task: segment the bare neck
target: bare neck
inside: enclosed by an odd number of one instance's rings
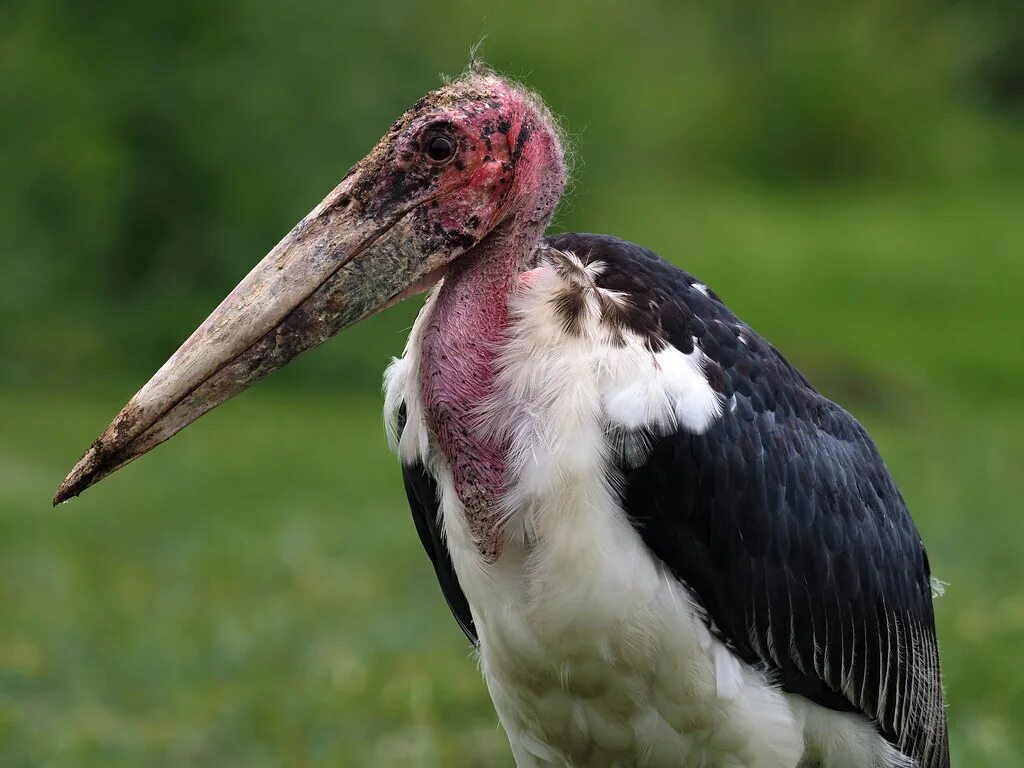
[[[493,231],[483,242],[452,265],[436,297],[421,347],[420,386],[430,426],[448,462],[471,531],[483,556],[492,561],[500,554],[501,542],[494,511],[495,503],[505,485],[507,447],[497,436],[479,434],[473,419],[480,405],[493,393],[498,356],[508,325],[508,298],[516,288],[518,277],[536,247],[543,229],[543,224],[522,225],[514,220]]]

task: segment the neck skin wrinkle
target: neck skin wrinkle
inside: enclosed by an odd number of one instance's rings
[[[540,232],[532,226],[522,228],[511,222],[500,226],[471,251],[452,264],[437,294],[423,339],[420,384],[429,424],[449,464],[470,530],[482,555],[489,561],[496,560],[501,550],[501,539],[495,514],[495,504],[504,488],[509,445],[500,435],[480,433],[473,420],[481,404],[492,395],[497,368],[497,357],[508,329],[508,299],[539,240]]]

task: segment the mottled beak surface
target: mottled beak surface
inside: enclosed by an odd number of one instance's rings
[[[75,466],[54,495],[54,504],[67,500],[164,441],[213,408],[332,335],[388,305],[421,284],[429,285],[452,254],[435,248],[418,235],[413,215],[416,206],[370,215],[352,193],[362,185],[358,166],[324,201],[302,220],[239,284],[130,401]]]

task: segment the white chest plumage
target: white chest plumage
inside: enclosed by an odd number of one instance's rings
[[[511,446],[508,485],[496,514],[502,526],[505,547],[496,563],[486,563],[469,533],[445,458],[430,437],[417,389],[420,335],[431,305],[427,303],[412,333],[405,356],[388,370],[386,407],[391,414],[404,402],[407,419],[396,449],[405,463],[422,463],[438,482],[442,521],[455,571],[471,608],[479,639],[482,671],[519,766],[644,766],[648,767],[723,766],[888,766],[901,764],[864,718],[832,712],[775,689],[762,673],[741,662],[709,632],[687,589],[649,552],[619,506],[614,460],[643,461],[645,449],[641,430],[707,430],[724,407],[704,376],[700,348],[687,355],[672,347],[654,354],[639,338],[601,321],[602,308],[622,299],[592,285],[600,264],[582,265],[571,256],[554,254],[524,278],[510,305],[512,325],[503,349],[495,394],[476,415],[477,428],[502,432]],[[557,296],[570,289],[583,297],[580,322],[570,329],[556,308]]]

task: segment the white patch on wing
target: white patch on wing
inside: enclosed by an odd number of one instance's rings
[[[704,283],[696,282],[691,285],[692,289],[697,291],[705,296],[710,297],[710,293],[708,287]]]
[[[602,388],[605,402],[605,416],[610,422],[630,430],[649,428],[663,434],[682,429],[698,434],[706,431],[721,413],[721,398],[710,386],[704,372],[704,356],[694,340],[694,351],[686,355],[672,346],[655,353],[650,352],[636,335],[627,332],[625,348],[611,348],[605,356],[605,374]]]

